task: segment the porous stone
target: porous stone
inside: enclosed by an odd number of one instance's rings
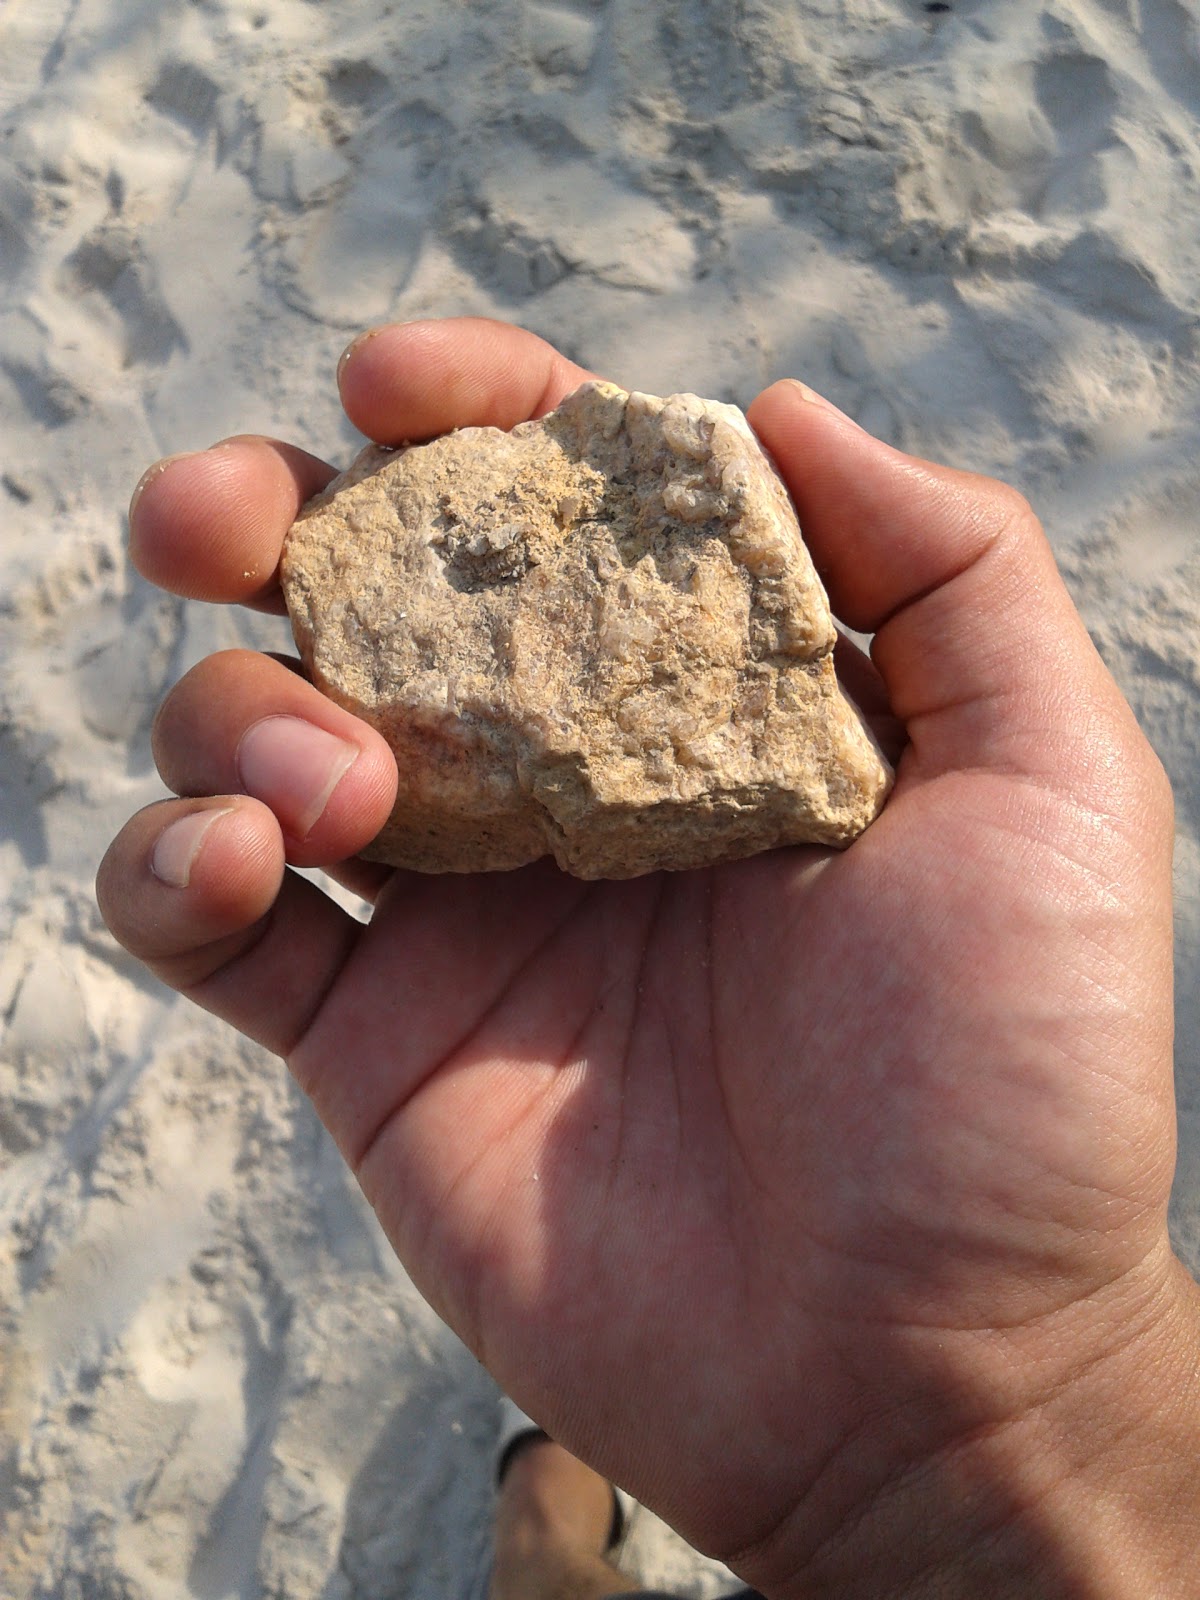
[[[653,870],[693,868],[800,841],[845,846],[876,817],[890,785],[890,769],[833,671],[835,629],[787,493],[738,409],[685,394],[663,399],[589,382],[545,417],[510,431],[473,427],[398,452],[371,447],[302,512],[285,542],[281,581],[304,665],[319,689],[378,729],[397,755],[400,795],[368,857],[429,872],[510,869],[546,855],[580,878],[624,878]]]

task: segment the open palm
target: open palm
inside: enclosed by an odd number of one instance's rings
[[[116,934],[174,984],[290,1058],[420,1286],[508,1389],[564,1442],[764,1587],[820,1555],[849,1519],[912,1469],[1038,1405],[1063,1379],[1062,1332],[1099,1304],[1147,1305],[1172,1274],[1163,1218],[1172,1167],[1169,1034],[1169,798],[1163,778],[1071,607],[1032,514],[1010,490],[899,455],[793,384],[761,395],[750,415],[787,477],[837,615],[876,636],[864,696],[891,709],[906,731],[894,794],[882,817],[848,851],[787,850],[704,872],[582,884],[545,863],[512,874],[432,879],[351,862],[387,815],[395,775],[379,739],[278,663],[238,651],[201,664],[172,695],[155,736],[163,777],[185,799],[149,809],[127,825],[101,869],[101,900]],[[160,469],[140,495],[133,520],[134,553],[149,576],[192,596],[275,605],[278,544],[297,507],[331,471],[290,448],[246,438]],[[463,321],[384,330],[356,346],[341,374],[350,416],[381,442],[543,413],[586,376],[528,334]],[[377,903],[365,928],[282,866],[330,864]],[[248,732],[268,726],[273,736],[249,756]],[[1014,1379],[1014,1351],[1038,1352]]]

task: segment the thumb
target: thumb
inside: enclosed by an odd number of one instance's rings
[[[853,628],[873,633],[872,658],[883,678],[893,710],[906,726],[917,776],[928,777],[963,768],[1003,771],[1075,784],[1105,751],[1128,750],[1131,734],[1142,742],[1130,712],[1101,662],[1061,579],[1040,523],[1023,497],[1005,484],[907,456],[871,436],[832,405],[791,379],[763,391],[747,416],[784,475],[796,505],[806,541],[837,616]]]

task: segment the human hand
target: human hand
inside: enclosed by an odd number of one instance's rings
[[[509,1391],[561,1441],[772,1595],[974,1593],[1064,1594],[1121,1540],[1129,1573],[1172,1593],[1174,1478],[1159,1399],[1174,1390],[1173,1429],[1196,1417],[1194,1291],[1167,1244],[1165,1211],[1173,1164],[1170,1028],[1170,796],[1162,773],[1073,610],[1031,510],[1004,486],[901,456],[795,384],[763,393],[748,414],[783,469],[837,616],[874,636],[875,689],[907,731],[894,794],[880,819],[849,850],[789,849],[700,873],[582,884],[543,863],[516,873],[465,878],[394,874],[351,861],[387,817],[396,775],[383,741],[276,660],[233,651],[195,667],[165,703],[154,752],[176,799],[135,816],[108,851],[97,889],[113,933],[162,978],[286,1057],[359,1178],[413,1279]],[[134,561],[178,594],[279,607],[275,565],[287,526],[332,470],[286,446],[246,438],[152,471],[130,514]],[[543,414],[588,376],[529,334],[462,320],[384,329],[354,345],[339,374],[350,418],[383,443]],[[284,864],[327,866],[377,903],[364,928]]]

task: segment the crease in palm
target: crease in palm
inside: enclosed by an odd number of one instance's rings
[[[1030,1042],[1023,1060],[1005,1057],[1039,1020],[1027,977],[1055,952],[1027,948],[1008,974],[979,969],[995,923],[1023,917],[1019,894],[1009,907],[997,867],[1020,853],[1003,829],[957,841],[958,857],[937,848],[937,802],[925,807],[917,784],[876,827],[875,847],[843,856],[797,850],[700,873],[607,884],[579,884],[544,866],[502,877],[432,884],[404,878],[385,899],[294,1063],[334,1126],[403,1258],[421,1262],[440,1306],[495,1368],[517,1370],[606,1285],[630,1316],[594,1354],[601,1380],[645,1350],[639,1304],[699,1306],[727,1296],[726,1316],[752,1320],[791,1284],[792,1317],[833,1319],[849,1338],[880,1323],[968,1327],[1026,1316],[1054,1290],[1077,1180],[1069,1154],[1080,1123],[1094,1124],[1102,1085],[1072,1082],[1072,1061]],[[356,1072],[375,1097],[352,1136],[338,1122]],[[679,1356],[688,1341],[687,1324],[658,1335]],[[975,939],[961,932],[963,906],[986,924]],[[1114,1159],[1111,1193],[1132,1186]]]

